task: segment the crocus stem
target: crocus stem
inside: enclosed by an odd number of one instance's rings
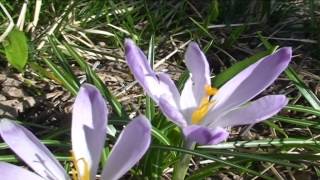
[[[192,155],[188,154],[183,154],[179,161],[175,164],[173,175],[173,180],[184,180],[185,177],[188,169],[189,167],[189,163],[191,159]],[[193,150],[195,146],[196,143],[191,141],[185,141],[184,146],[184,148],[191,150]]]

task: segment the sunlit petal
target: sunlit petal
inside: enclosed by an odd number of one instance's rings
[[[194,95],[197,102],[199,104],[201,100],[204,95],[204,89],[205,85],[211,85],[210,78],[210,71],[209,66],[207,60],[205,56],[199,47],[196,42],[191,42],[188,47],[186,51],[185,56],[186,65],[190,72],[191,72],[192,80],[194,84]]]
[[[93,86],[88,84],[81,85],[81,87],[76,98],[75,102],[73,106],[72,127],[71,137],[72,139],[72,149],[79,166],[81,176],[83,176],[88,167],[89,168],[91,180],[95,176],[99,164],[101,152],[104,145],[105,140],[106,136],[107,116],[107,109],[105,101],[98,89]]]
[[[134,118],[122,132],[119,137],[111,152],[108,160],[102,172],[102,179],[115,180],[119,179],[122,176],[134,166],[141,158],[145,153],[150,145],[151,137],[151,125],[148,119],[143,116],[139,116]]]
[[[180,98],[180,94],[176,86],[169,76],[167,74],[163,73],[160,73],[156,76],[158,76],[160,85],[159,87],[154,87],[157,88],[162,88],[162,90],[160,90],[164,93],[160,95],[167,94],[165,95],[170,96],[170,99],[167,100],[171,101],[171,105],[172,104],[174,103],[177,107],[179,106]]]
[[[282,48],[275,53],[266,57],[250,66],[238,74],[221,87],[218,92],[214,99],[217,103],[210,113],[209,111],[208,117],[214,117],[226,110],[231,109],[245,103],[254,97],[273,83],[276,79],[287,67],[291,59],[292,52],[291,48],[287,47],[288,48]]]
[[[36,174],[24,168],[13,165],[8,163],[2,162],[0,162],[0,174],[1,180],[43,180],[43,178]]]
[[[0,133],[2,138],[9,147],[13,151],[30,167],[41,176],[50,179],[68,179],[66,174],[63,168],[48,149],[28,130],[22,126],[17,124],[10,120],[6,119],[1,119],[0,124]]]
[[[279,112],[283,107],[287,105],[288,101],[286,97],[283,95],[268,95],[270,96],[265,96],[255,101],[251,102],[247,105],[243,105],[243,106],[229,112],[225,115],[218,119],[213,123],[212,123],[210,127],[217,127],[215,126],[223,127],[241,125],[257,123],[273,116]]]
[[[160,97],[159,102],[159,107],[165,116],[174,123],[178,125],[179,126],[183,127],[187,125],[187,122],[184,117],[181,113],[179,109],[173,103],[172,105],[168,99],[170,99],[170,97],[168,97],[165,95],[164,95]]]
[[[158,97],[163,93],[157,88],[161,85],[159,85],[159,81],[156,76],[155,72],[153,71],[148,63],[147,59],[143,52],[136,46],[132,40],[126,38],[125,43],[125,55],[127,63],[133,75],[149,96],[156,102],[158,102]]]
[[[198,105],[195,99],[193,92],[193,86],[191,78],[189,78],[186,82],[183,89],[181,93],[180,104],[180,108],[185,118],[188,122],[188,124],[191,124],[191,117],[193,112]]]

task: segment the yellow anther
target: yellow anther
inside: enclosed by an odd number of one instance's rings
[[[72,179],[75,180],[90,180],[90,171],[89,166],[85,159],[84,158],[76,159],[75,155],[74,154],[72,150],[71,152],[72,160],[74,168],[73,167],[71,171],[72,173]],[[78,164],[79,161],[82,161],[84,164],[84,171],[82,176],[80,178],[80,170]]]
[[[209,85],[205,85],[204,90],[205,90],[205,94],[201,101],[199,106],[198,107],[192,114],[191,121],[192,119],[192,124],[200,124],[205,116],[206,116],[211,107],[214,105],[214,101],[210,101],[210,96],[212,96],[216,94],[218,90],[217,88],[211,87]]]
[[[218,89],[214,87],[210,87],[209,85],[205,85],[205,91],[206,95],[211,96],[215,95],[218,91]]]

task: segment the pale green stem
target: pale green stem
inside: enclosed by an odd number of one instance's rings
[[[192,157],[192,155],[188,154],[183,154],[180,159],[175,165],[173,175],[173,180],[184,180],[185,177],[188,170],[190,161]],[[195,142],[185,141],[183,146],[185,149],[192,150],[195,148]]]

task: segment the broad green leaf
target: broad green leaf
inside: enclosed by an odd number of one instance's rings
[[[262,58],[273,53],[277,48],[278,47],[273,47],[273,48],[259,53],[255,55],[245,59],[236,63],[232,66],[226,70],[216,76],[212,79],[212,84],[213,86],[218,88],[220,87],[229,80],[244,69],[252,64],[256,62]]]
[[[21,31],[17,29],[13,29],[9,34],[3,44],[4,46],[6,57],[9,63],[15,68],[21,72],[23,71],[26,64],[28,60],[28,48],[27,39],[24,32]]]

